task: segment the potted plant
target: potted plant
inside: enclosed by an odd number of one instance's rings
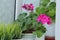
[[[0,24],[0,40],[12,40],[13,35],[14,37],[14,32],[15,26],[13,24],[9,24],[5,25],[6,24]]]
[[[0,40],[23,40],[21,38],[22,32],[20,27],[18,23],[19,22],[13,22],[15,23],[5,24],[7,25],[3,24],[0,24]]]
[[[22,33],[23,33],[23,40],[38,40],[38,39],[36,39],[37,37],[40,38],[40,40],[44,40],[44,37],[42,37],[46,31],[46,29],[41,22],[38,22],[37,18],[38,19],[38,15],[35,12],[33,12],[34,7],[33,7],[33,4],[29,4],[27,5],[27,4],[24,4],[22,7],[27,10],[31,12],[29,12],[29,16],[28,13],[23,13],[18,16],[17,21],[18,21],[21,27],[22,30]],[[42,37],[41,39],[40,37]],[[28,16],[27,15],[28,15]]]
[[[51,0],[49,0],[49,1],[47,0],[47,1],[46,0],[40,0],[44,2],[41,3],[42,5],[36,8],[36,12],[37,14],[40,15],[40,17],[39,18],[41,18],[41,19],[39,19],[43,23],[44,20],[45,20],[45,23],[43,24],[46,28],[47,29],[46,35],[47,39],[49,40],[49,39],[52,39],[55,40],[55,16],[56,16],[56,2],[53,1],[52,3]],[[45,3],[45,1],[48,3]],[[41,18],[41,15],[42,15],[42,18]],[[47,2],[48,1],[48,2]],[[45,3],[45,4],[44,3]],[[49,21],[49,22],[48,22]],[[48,38],[49,37],[49,38]]]
[[[4,40],[12,40],[12,39],[15,34],[14,35],[15,29],[15,25],[13,23],[5,25],[5,35]]]
[[[20,26],[16,20],[14,23],[15,29],[13,35],[14,33],[13,40],[22,40],[21,36],[22,38],[22,31]]]

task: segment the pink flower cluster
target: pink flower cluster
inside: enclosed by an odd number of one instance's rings
[[[45,14],[40,14],[37,19],[38,22],[42,22],[42,24],[46,24],[45,23],[49,24],[53,23],[51,22],[51,18]]]
[[[25,4],[21,7],[27,10],[29,10],[33,11],[34,7],[33,4]]]

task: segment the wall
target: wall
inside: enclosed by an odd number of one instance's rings
[[[7,23],[12,22],[14,19],[14,0],[0,0],[0,24],[2,22]]]

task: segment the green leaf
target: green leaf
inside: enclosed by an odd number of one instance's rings
[[[50,11],[46,14],[51,17],[52,15],[52,18],[55,14],[57,12],[53,9],[50,9],[52,10],[48,10]]]
[[[37,35],[38,38],[42,37],[42,36],[44,33],[39,30],[36,31],[32,33],[35,35]]]
[[[27,13],[23,13],[18,16],[18,20],[21,21],[26,17]]]
[[[41,6],[46,6],[50,1],[51,0],[41,0]]]
[[[26,19],[26,24],[31,24],[31,18],[27,18],[29,19]]]
[[[45,7],[41,6],[36,8],[36,12],[39,16],[40,13],[45,13]]]

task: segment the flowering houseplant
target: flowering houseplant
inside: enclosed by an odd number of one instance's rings
[[[33,4],[24,4],[22,7],[24,9],[32,12],[29,12],[29,16],[27,16],[27,13],[23,13],[18,16],[17,21],[18,21],[22,29],[23,33],[32,33],[38,36],[37,37],[39,37],[40,38],[46,32],[46,29],[41,22],[40,23],[38,19],[39,19],[38,16],[35,12],[33,12],[34,7]],[[27,17],[26,16],[27,16]],[[50,22],[50,21],[49,22]]]
[[[37,18],[38,22],[42,22],[42,23],[46,28],[47,29],[46,33],[46,37],[50,37],[54,39],[55,39],[55,22],[56,10],[56,2],[50,2],[50,0],[47,0],[48,1],[48,2],[44,4],[44,3],[46,0],[42,0],[43,2],[40,4],[43,4],[39,6],[36,8],[36,12],[38,16],[39,14],[38,20]]]
[[[50,2],[50,4],[48,3],[49,5],[47,6],[47,3],[46,6],[42,5],[36,8],[36,12],[37,14],[40,15],[40,14],[44,14],[50,17],[52,22],[55,22],[55,14],[56,14],[56,2]],[[47,6],[47,7],[46,6]]]

